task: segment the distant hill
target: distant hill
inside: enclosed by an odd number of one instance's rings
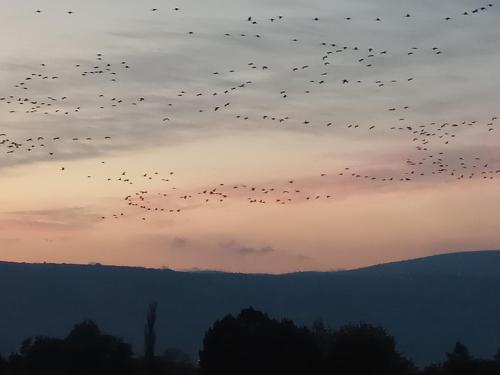
[[[382,264],[351,271],[350,272],[376,275],[430,275],[434,274],[456,276],[500,277],[500,251],[483,251],[452,253],[443,254],[416,259]]]
[[[106,332],[121,336],[134,345],[137,351],[141,350],[146,305],[153,299],[159,301],[159,316],[158,343],[159,349],[176,346],[194,355],[201,344],[204,332],[217,319],[251,305],[276,317],[288,317],[300,324],[308,324],[320,317],[333,326],[360,320],[383,325],[397,338],[400,350],[421,364],[441,359],[457,339],[465,342],[475,355],[491,357],[500,344],[500,251],[446,254],[413,260],[380,265],[357,270],[326,273],[300,273],[280,275],[253,275],[210,272],[181,272],[127,267],[0,263],[0,351],[5,354],[16,349],[23,338],[38,334],[60,336],[66,333],[75,322],[88,318],[96,320]]]

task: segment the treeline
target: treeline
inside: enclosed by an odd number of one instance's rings
[[[170,350],[160,354],[156,353],[156,303],[149,305],[144,328],[144,353],[135,356],[130,345],[119,338],[103,333],[93,321],[85,321],[77,324],[65,338],[55,338],[38,336],[24,340],[18,351],[5,358],[0,356],[0,375],[7,375],[161,375],[255,375],[259,374],[316,375],[500,375],[500,349],[494,358],[489,360],[474,358],[463,344],[456,343],[443,362],[419,369],[397,349],[395,339],[387,333],[385,329],[364,323],[350,324],[337,329],[328,328],[319,320],[310,327],[300,327],[289,320],[277,320],[251,308],[243,310],[236,316],[229,315],[213,324],[206,333],[199,354],[199,361],[194,362],[185,354],[178,350]]]

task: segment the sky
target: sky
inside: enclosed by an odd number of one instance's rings
[[[500,152],[499,148],[500,52],[498,48],[500,5],[497,1],[410,1],[228,0],[136,1],[0,0],[0,260],[21,262],[96,263],[195,270],[278,273],[311,270],[338,270],[447,252],[500,248]]]

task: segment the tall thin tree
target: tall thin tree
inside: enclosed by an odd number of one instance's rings
[[[158,302],[154,301],[149,304],[147,313],[145,326],[144,331],[144,355],[147,362],[151,362],[155,355],[156,335],[155,330],[155,326],[157,318],[157,303]]]

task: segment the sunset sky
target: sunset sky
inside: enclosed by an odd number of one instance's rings
[[[357,0],[218,0],[146,1],[0,0],[0,260],[22,262],[100,263],[154,267],[272,273],[350,268],[453,251],[500,249],[500,133],[498,129],[500,94],[500,3],[454,0],[435,1]]]

